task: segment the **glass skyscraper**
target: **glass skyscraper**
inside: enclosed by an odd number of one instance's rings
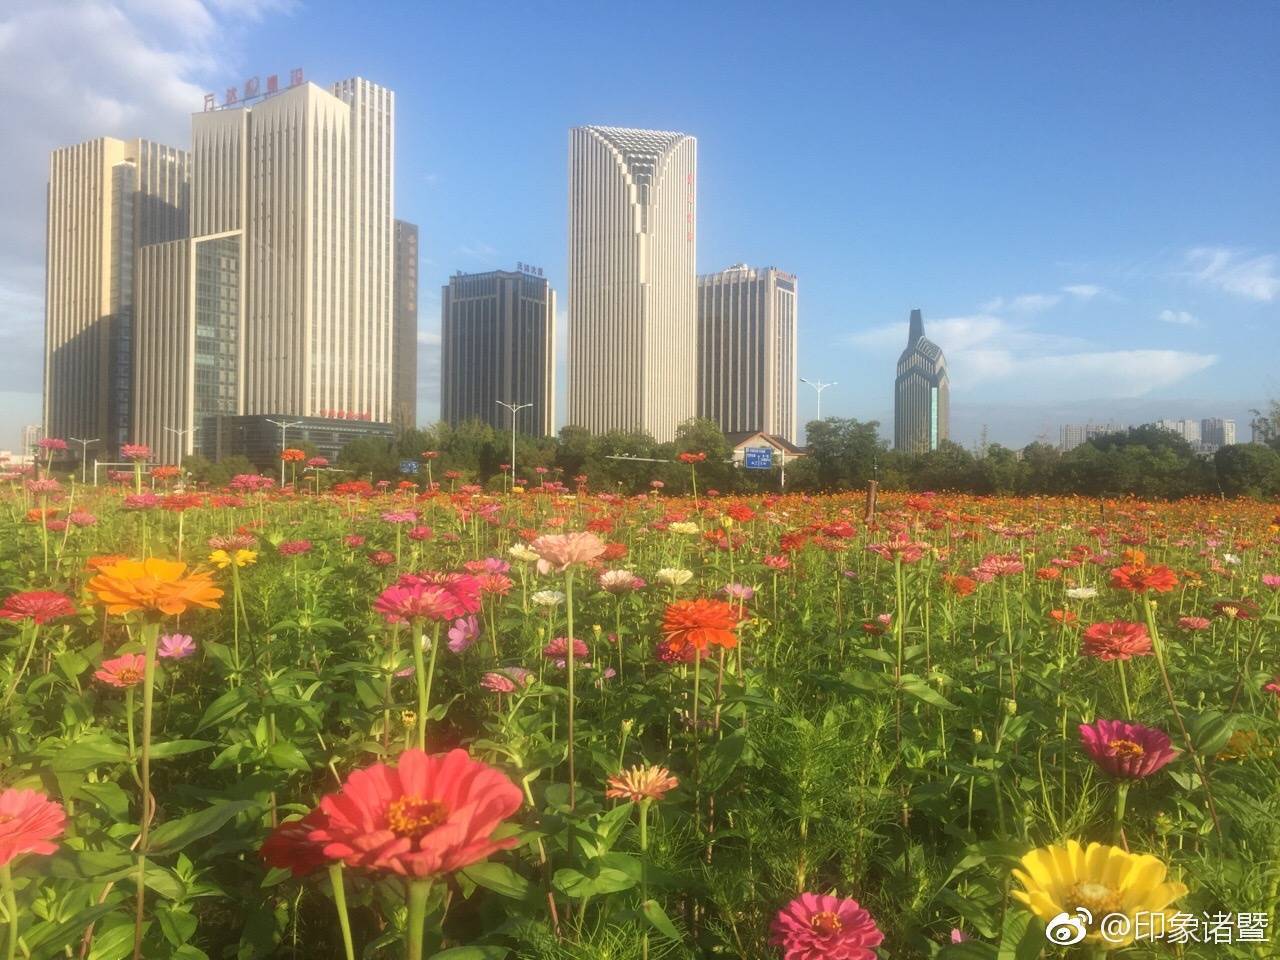
[[[925,337],[921,310],[915,309],[910,314],[908,345],[898,360],[895,384],[895,448],[910,453],[921,453],[937,449],[940,443],[949,438],[949,382],[945,358],[940,348]]]

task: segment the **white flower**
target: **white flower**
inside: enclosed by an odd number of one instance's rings
[[[689,521],[672,522],[668,528],[673,533],[690,535],[698,533],[700,528],[697,523]]]
[[[1071,599],[1075,600],[1094,599],[1098,594],[1098,589],[1091,587],[1079,587],[1066,590],[1066,596]]]
[[[1225,563],[1233,565],[1239,565],[1241,562],[1241,558],[1237,555],[1230,553],[1223,553],[1223,559]]]
[[[654,578],[661,582],[674,586],[679,586],[687,583],[693,578],[693,572],[687,569],[675,568],[664,568],[657,571]]]
[[[535,605],[550,608],[557,606],[565,601],[565,594],[556,590],[541,590],[531,594],[530,599]]]
[[[525,562],[533,562],[539,560],[539,555],[523,543],[518,543],[509,548],[508,553],[514,560]]]

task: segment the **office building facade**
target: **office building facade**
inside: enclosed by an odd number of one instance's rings
[[[909,453],[922,453],[938,449],[941,442],[949,438],[949,379],[944,355],[939,347],[925,337],[921,311],[917,309],[910,313],[908,344],[898,360],[895,383],[895,448]]]
[[[660,441],[672,440],[679,424],[696,415],[696,139],[682,133],[586,125],[570,131],[569,212],[569,292],[568,423],[599,433],[611,430],[644,430]]]
[[[1212,418],[1205,418],[1200,423],[1200,435],[1202,445],[1209,449],[1205,452],[1212,452],[1222,446],[1228,446],[1236,444],[1236,424],[1234,419]]]
[[[725,433],[761,432],[795,442],[797,432],[796,394],[797,386],[797,278],[772,267],[756,269],[741,263],[720,272],[697,278],[698,329],[697,350],[697,416],[716,422]]]
[[[188,235],[189,163],[188,152],[140,139],[99,138],[53,151],[50,164],[47,223],[43,424],[46,435],[99,441],[94,450],[100,458],[112,459],[132,436],[135,266],[141,247]]]
[[[394,305],[392,365],[392,423],[399,431],[416,427],[418,359],[418,293],[419,231],[416,225],[399,220],[395,222],[394,265]]]
[[[502,430],[511,429],[511,414],[498,401],[515,405],[533,404],[517,414],[516,431],[537,436],[553,435],[555,419],[555,294],[545,277],[528,269],[454,275],[442,290],[441,347],[441,418],[452,426],[470,420],[480,420]]]

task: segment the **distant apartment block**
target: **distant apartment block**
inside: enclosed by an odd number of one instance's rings
[[[533,405],[515,415],[518,432],[538,436],[553,435],[555,420],[555,293],[540,270],[521,264],[518,270],[454,275],[442,290],[441,417],[452,426],[470,420],[480,420],[500,430],[511,430],[511,413],[499,403]]]
[[[1212,452],[1222,446],[1228,446],[1236,444],[1236,424],[1234,419],[1207,418],[1200,421],[1201,442],[1205,448],[1213,448],[1205,452]]]
[[[1182,419],[1176,420],[1162,419],[1155,425],[1180,436],[1193,446],[1198,448],[1201,443],[1202,429],[1202,421],[1191,419]]]
[[[392,423],[397,430],[413,429],[416,425],[418,361],[418,287],[419,231],[416,225],[398,219],[395,223],[394,288],[394,328],[392,378],[393,412]]]
[[[795,442],[797,431],[796,395],[797,385],[797,278],[772,267],[756,269],[740,263],[723,271],[698,277],[698,329],[697,350],[698,416],[716,422],[725,433],[761,432]]]
[[[1123,428],[1112,423],[1100,424],[1069,424],[1060,426],[1060,439],[1059,448],[1061,452],[1068,452],[1082,445],[1093,438],[1122,430]]]

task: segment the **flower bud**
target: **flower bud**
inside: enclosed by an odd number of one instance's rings
[[[984,736],[983,732],[981,728],[973,728],[971,732],[975,744],[980,744],[983,742]]]

